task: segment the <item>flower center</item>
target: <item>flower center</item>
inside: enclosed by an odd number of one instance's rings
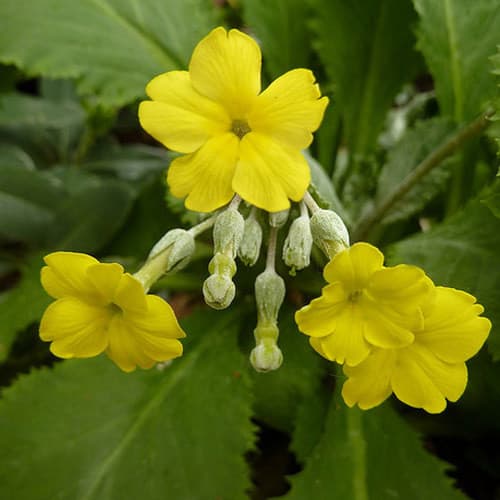
[[[355,290],[348,295],[347,300],[351,302],[356,302],[358,301],[362,294],[362,290]]]
[[[108,307],[113,315],[120,313],[119,314],[123,313],[123,311],[121,307],[114,303],[110,303]]]
[[[233,120],[231,130],[233,133],[241,139],[241,138],[251,131],[251,129],[248,124],[245,120]]]

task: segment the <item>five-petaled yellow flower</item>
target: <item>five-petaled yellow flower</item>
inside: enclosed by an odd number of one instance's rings
[[[291,70],[277,79],[261,93],[261,53],[258,45],[252,38],[234,28],[228,32],[220,26],[207,35],[195,48],[187,71],[171,71],[155,77],[147,86],[146,91],[152,101],[142,102],[139,109],[140,123],[146,131],[170,149],[185,154],[171,162],[167,178],[172,195],[182,198],[186,196],[185,205],[189,209],[201,212],[210,212],[228,203],[235,193],[251,204],[271,212],[287,209],[292,201],[302,200],[310,181],[309,167],[301,151],[310,145],[313,132],[319,127],[328,99],[322,96],[311,71],[304,69]]]
[[[62,358],[88,358],[104,352],[125,372],[133,371],[136,367],[151,368],[155,363],[172,359],[182,354],[182,345],[177,339],[185,336],[176,319],[171,307],[160,297],[146,293],[141,283],[128,273],[124,273],[123,267],[116,263],[101,263],[89,255],[69,252],[55,252],[44,257],[46,266],[41,269],[41,280],[44,288],[56,301],[49,305],[42,318],[40,326],[40,337],[45,341],[51,341],[51,352]]]
[[[467,370],[465,362],[477,353],[487,338],[491,325],[490,320],[479,316],[484,310],[470,294],[450,288],[436,286],[436,293],[422,308],[424,320],[422,328],[414,330],[415,340],[411,345],[397,349],[377,349],[362,363],[354,367],[344,366],[344,372],[350,378],[343,384],[342,394],[345,401],[351,407],[357,403],[361,409],[368,409],[380,404],[393,392],[399,400],[413,407],[422,408],[430,413],[440,413],[446,408],[446,399],[453,402],[457,401],[464,392],[467,382]]]
[[[420,328],[422,323],[421,305],[427,298],[433,287],[432,283],[422,270],[414,266],[400,265],[390,268],[383,266],[384,255],[377,249],[368,243],[357,243],[338,254],[324,268],[324,278],[330,283],[322,289],[322,295],[297,312],[295,317],[300,331],[311,337],[310,342],[313,348],[329,360],[354,366],[360,363],[367,358],[374,346],[384,348],[396,348],[411,344],[414,339],[414,330]]]

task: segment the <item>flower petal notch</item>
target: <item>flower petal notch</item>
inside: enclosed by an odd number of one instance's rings
[[[235,193],[252,205],[270,212],[276,212],[288,209],[291,201],[302,200],[310,181],[310,170],[300,150],[309,146],[313,138],[312,133],[318,129],[328,102],[328,97],[322,97],[312,72],[305,69],[296,69],[288,72],[277,79],[261,93],[261,52],[259,46],[251,37],[236,29],[228,31],[220,26],[208,34],[194,49],[188,71],[173,71],[157,76],[148,84],[146,91],[151,100],[142,102],[139,108],[139,119],[143,129],[168,148],[185,155],[173,160],[166,179],[174,196],[185,197],[186,208],[201,212],[211,212],[227,204]]]
[[[467,370],[465,362],[478,352],[485,341],[491,328],[490,320],[480,316],[484,309],[476,301],[474,297],[462,291],[444,287],[436,287],[436,292],[423,308],[423,327],[415,331],[415,341],[410,345],[397,349],[375,349],[365,361],[354,367],[344,366],[344,373],[349,377],[342,387],[342,395],[347,405],[352,407],[356,404],[363,409],[368,409],[380,404],[393,392],[399,400],[412,407],[421,408],[430,413],[439,413],[445,410],[448,401],[455,402],[462,396],[467,383]]]
[[[352,366],[362,363],[375,347],[386,348],[398,348],[412,343],[414,339],[413,329],[421,324],[421,312],[420,307],[429,297],[432,292],[433,284],[423,271],[416,267],[403,265],[389,268],[383,266],[383,256],[379,250],[367,243],[357,243],[338,254],[325,266],[324,277],[330,283],[322,289],[322,295],[298,311],[295,316],[300,331],[311,337],[311,344],[314,349],[329,360]]]
[[[178,339],[185,336],[169,304],[160,298],[146,293],[141,282],[123,270],[122,266],[116,263],[101,263],[92,257],[85,254],[69,252],[55,252],[45,257],[46,266],[41,270],[41,282],[47,293],[56,299],[45,311],[40,324],[40,339],[51,342],[50,351],[60,358],[88,358],[104,352],[125,372],[134,371],[136,367],[151,368],[155,363],[169,360],[182,355],[182,345]]]

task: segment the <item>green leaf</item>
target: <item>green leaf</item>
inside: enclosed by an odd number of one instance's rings
[[[264,64],[273,79],[294,68],[308,67],[310,48],[308,41],[310,37],[307,20],[310,16],[310,8],[307,1],[299,0],[274,0],[271,8],[269,2],[265,0],[242,0],[244,21],[250,26],[261,44],[264,55]]]
[[[457,123],[471,119],[480,112],[485,102],[495,95],[495,79],[491,72],[491,64],[488,58],[494,53],[499,42],[500,24],[500,11],[497,0],[477,0],[472,3],[468,0],[414,0],[415,7],[420,17],[418,33],[418,47],[422,52],[433,76],[437,97],[442,113],[454,118]]]
[[[450,479],[444,475],[445,465],[423,450],[418,436],[388,405],[366,412],[356,409],[348,409],[342,404],[333,399],[321,441],[316,447],[302,472],[291,478],[292,490],[284,498],[288,500],[302,500],[310,497],[316,500],[346,499],[359,500],[377,500],[389,498],[405,500],[421,500],[424,491],[426,498],[449,500],[466,499],[459,491],[453,489]]]
[[[291,431],[298,406],[309,394],[320,390],[323,371],[322,359],[310,347],[306,337],[298,331],[293,319],[293,312],[289,309],[283,313],[284,319],[279,323],[280,330],[279,345],[283,353],[284,359],[283,364],[280,369],[269,373],[258,373],[252,370],[252,376],[254,383],[256,417],[269,425],[285,432]],[[252,333],[249,329],[248,336]]]
[[[474,295],[485,308],[485,315],[493,322],[493,328],[488,341],[489,348],[495,360],[500,358],[500,289],[498,285],[500,281],[498,258],[498,249],[500,245],[500,220],[494,216],[488,208],[478,201],[473,201],[464,210],[428,232],[407,239],[389,247],[388,258],[389,264],[404,263],[418,265],[426,271],[436,284],[462,289]]]
[[[175,0],[85,0],[70,3],[65,0],[37,0],[22,9],[15,0],[6,0],[0,3],[0,18],[4,20],[3,28],[0,33],[0,61],[17,65],[31,75],[40,75],[53,78],[77,78],[79,94],[89,95],[107,105],[120,106],[144,95],[144,86],[154,75],[185,66],[195,45],[216,23],[215,6],[204,0],[179,1]]]
[[[23,167],[27,170],[32,170],[32,171],[36,169],[35,164],[32,159],[23,149],[16,145],[7,143],[0,143],[0,165],[6,165]]]
[[[497,179],[490,190],[487,193],[482,201],[489,207],[492,212],[496,217],[500,218],[500,179]]]
[[[449,119],[437,118],[430,120],[418,122],[414,130],[409,130],[389,153],[387,162],[382,169],[378,182],[375,204],[379,203],[393,191],[419,163],[423,160],[439,145],[444,142],[454,128]],[[450,175],[449,162],[445,162],[430,172],[396,204],[384,219],[384,223],[389,223],[408,218],[419,211],[438,194],[443,190]]]
[[[40,246],[46,242],[48,233],[55,220],[57,207],[61,198],[65,193],[59,180],[47,172],[40,172],[24,166],[15,166],[8,164],[4,164],[0,157],[0,236],[11,241],[21,241]]]
[[[229,500],[245,499],[244,490],[250,485],[244,456],[253,442],[248,381],[241,373],[246,362],[238,349],[234,315],[201,313],[185,323],[187,333],[201,339],[187,348],[184,357],[161,370],[155,369],[124,374],[105,357],[89,360],[75,360],[58,363],[53,370],[45,369],[21,377],[15,385],[5,391],[0,407],[0,497],[21,500],[115,500],[129,499],[156,500],[163,498],[190,500],[197,498]]]
[[[383,125],[385,116],[395,96],[404,83],[412,79],[416,61],[416,54],[413,49],[414,41],[412,26],[416,16],[409,0],[355,0],[348,2],[341,0],[313,0],[317,18],[314,25],[318,52],[329,77],[335,87],[335,105],[339,107],[342,115],[346,142],[352,154],[366,154],[375,147],[377,137]]]
[[[0,362],[5,360],[17,333],[33,323],[38,322],[42,315],[44,310],[52,299],[47,294],[43,289],[40,283],[40,270],[43,265],[42,256],[39,254],[33,254],[27,258],[21,267],[21,275],[19,283],[13,288],[4,293],[0,294]]]
[[[57,215],[57,225],[54,229],[53,240],[57,249],[72,250],[83,252],[94,252],[108,243],[124,223],[131,209],[134,198],[134,191],[126,184],[120,181],[112,179],[102,179],[90,176],[84,176],[84,182],[82,187],[74,192],[59,205]]]

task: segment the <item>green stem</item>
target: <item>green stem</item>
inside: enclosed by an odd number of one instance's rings
[[[406,176],[400,184],[371,212],[362,218],[353,232],[353,240],[358,241],[364,239],[369,234],[373,227],[382,221],[384,217],[393,207],[398,202],[426,175],[433,169],[439,165],[443,160],[450,156],[467,141],[481,134],[486,127],[490,124],[489,118],[494,114],[494,110],[488,110],[473,121],[462,128],[432,152]]]
[[[366,444],[363,433],[362,412],[356,409],[351,409],[346,411],[347,436],[352,453],[352,458],[354,469],[354,473],[352,478],[353,496],[353,500],[368,500],[367,482],[366,473]]]

